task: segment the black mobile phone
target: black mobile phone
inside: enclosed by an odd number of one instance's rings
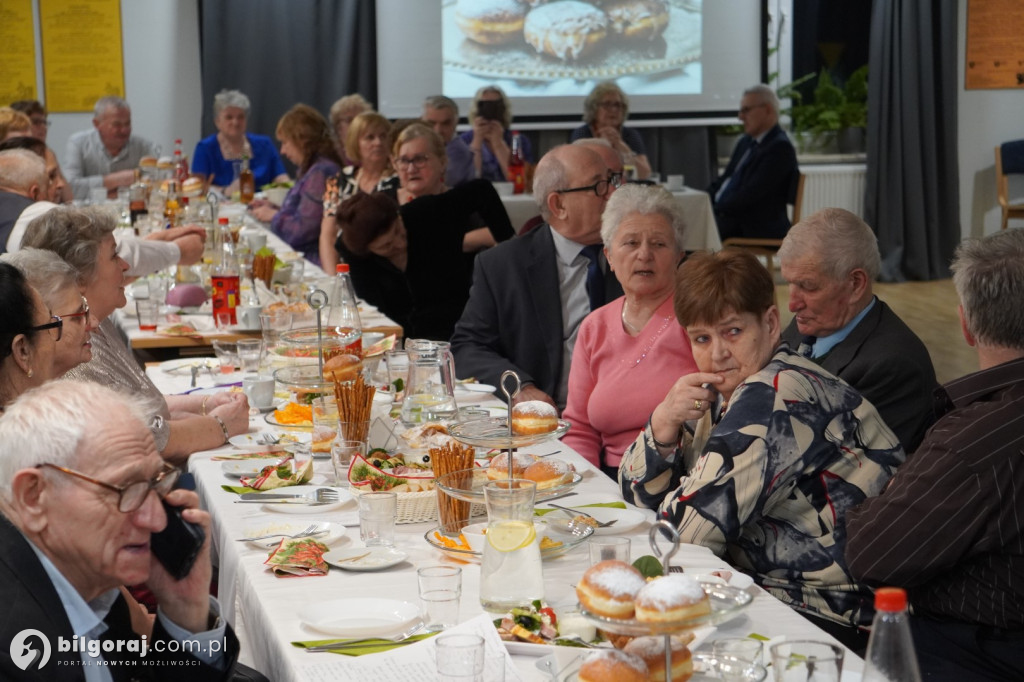
[[[504,117],[504,103],[500,100],[484,100],[477,103],[477,115],[487,120],[502,121]]]
[[[167,519],[167,526],[161,531],[151,535],[151,551],[173,578],[180,580],[188,575],[196,560],[205,540],[205,531],[197,524],[185,521],[182,517],[182,508],[170,506],[166,501],[161,500]]]

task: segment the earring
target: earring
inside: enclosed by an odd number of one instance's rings
[[[27,372],[27,376],[28,378],[32,378],[34,374],[32,368],[29,368]]]

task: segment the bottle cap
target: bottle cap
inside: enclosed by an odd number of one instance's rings
[[[339,263],[336,267],[336,273],[348,273],[350,270],[349,264],[345,263]]]
[[[875,608],[878,611],[895,612],[906,610],[907,606],[907,598],[905,590],[901,588],[886,587],[877,589],[875,595]]]
[[[220,217],[218,220],[218,224],[221,225],[228,225],[230,220],[226,217]]]

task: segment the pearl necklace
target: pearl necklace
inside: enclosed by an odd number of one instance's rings
[[[662,325],[653,334],[649,339],[633,366],[639,365],[646,357],[660,336],[674,319],[674,316],[669,316],[664,318]],[[631,330],[638,335],[642,332],[626,321],[626,302],[624,301],[621,315],[620,315],[622,323],[627,330]]]

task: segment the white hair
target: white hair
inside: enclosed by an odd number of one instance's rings
[[[149,420],[142,404],[100,384],[70,380],[58,380],[48,382],[23,394],[7,407],[0,421],[0,499],[11,503],[11,486],[16,472],[46,463],[78,469],[83,458],[103,456],[100,452],[84,452],[82,447],[101,427],[104,421],[115,415],[118,420],[135,419],[143,429]]]
[[[605,247],[611,250],[614,238],[622,221],[631,214],[651,215],[660,215],[666,219],[673,231],[677,250],[682,252],[684,248],[684,221],[680,205],[670,191],[658,185],[627,184],[614,192],[609,199],[602,215],[601,228],[601,236]]]
[[[875,281],[880,271],[880,255],[875,234],[863,220],[848,210],[837,208],[825,208],[805,218],[790,228],[778,252],[779,263],[790,263],[805,257],[810,258],[821,273],[835,281],[841,281],[857,268],[865,270],[870,281]]]
[[[14,148],[0,152],[0,186],[27,193],[34,184],[39,186],[41,192],[45,192],[48,178],[44,159],[37,154],[27,149]]]
[[[214,118],[218,117],[224,109],[231,107],[241,109],[248,116],[251,105],[249,98],[239,90],[229,90],[225,89],[217,93],[214,98],[213,107]]]
[[[104,96],[97,100],[94,107],[94,118],[101,119],[108,109],[112,109],[117,111],[124,110],[130,110],[130,106],[126,100],[118,96]]]
[[[1024,351],[1024,309],[1020,303],[1024,298],[1024,230],[1016,228],[999,232],[980,239],[967,239],[958,246],[951,267],[953,282],[961,302],[968,331],[976,340],[985,345]]]
[[[53,251],[34,248],[25,248],[16,252],[3,254],[0,259],[18,268],[33,287],[38,291],[47,307],[54,310],[56,298],[68,289],[79,290],[78,279],[78,271]]]
[[[746,89],[743,94],[748,95],[753,94],[759,96],[761,102],[767,105],[772,111],[777,118],[780,112],[780,103],[777,95],[773,89],[769,86],[764,84],[757,84]]]

